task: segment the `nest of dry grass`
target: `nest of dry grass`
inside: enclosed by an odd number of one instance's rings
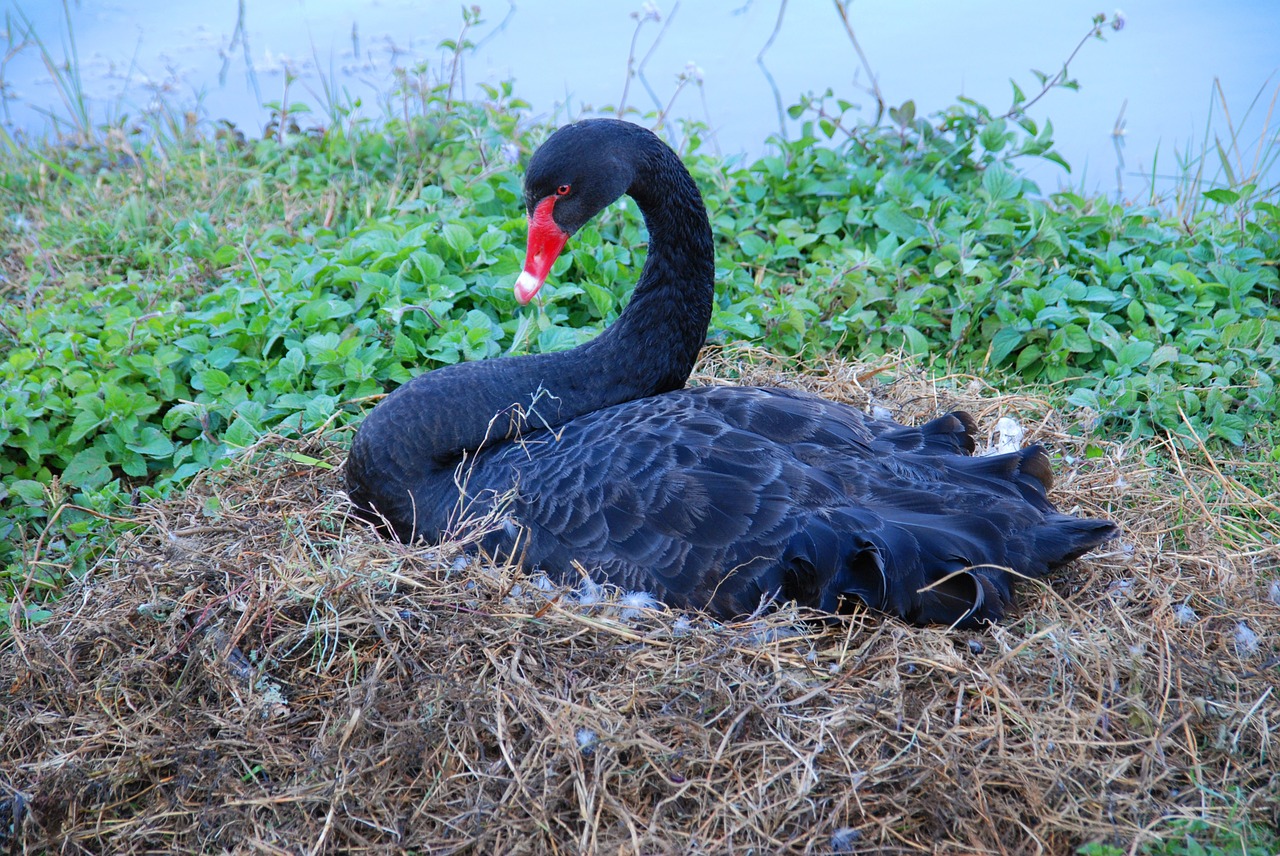
[[[1124,527],[1123,541],[1041,585],[1024,585],[1013,619],[980,632],[916,629],[870,614],[827,627],[780,614],[733,626],[652,610],[634,614],[606,601],[588,606],[528,584],[517,571],[465,558],[460,544],[413,549],[379,540],[346,517],[339,485],[343,438],[267,441],[249,461],[197,481],[184,495],[136,510],[137,523],[94,574],[66,593],[49,622],[14,634],[0,655],[0,843],[12,852],[851,853],[1069,853],[1086,841],[1140,842],[1173,818],[1242,809],[1253,822],[1279,822],[1277,639],[1280,611],[1261,581],[1276,577],[1278,523],[1238,519],[1241,489],[1207,459],[1153,471],[1137,446],[1103,444],[1097,457],[1044,402],[1002,395],[964,377],[933,383],[905,368],[831,362],[797,375],[776,364],[712,359],[700,379],[794,384],[864,406],[871,398],[913,421],[963,406],[987,426],[1009,412],[1058,453],[1055,498],[1060,507],[1110,516]]]

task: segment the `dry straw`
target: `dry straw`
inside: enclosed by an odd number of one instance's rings
[[[871,614],[831,626],[784,612],[732,625],[599,600],[590,604],[464,554],[465,538],[434,549],[380,541],[345,516],[339,476],[343,438],[267,439],[242,464],[198,480],[183,496],[135,510],[137,525],[89,577],[65,593],[49,622],[13,633],[0,655],[0,850],[12,853],[930,853],[1066,853],[1091,840],[1132,847],[1188,817],[1278,822],[1278,607],[1263,581],[1277,578],[1277,497],[1255,497],[1219,463],[1157,441],[1144,445],[1089,441],[1040,400],[1000,395],[972,378],[929,381],[904,364],[825,363],[798,374],[758,353],[704,361],[698,381],[772,383],[805,387],[853,404],[885,406],[912,422],[961,406],[987,426],[1009,413],[1055,451],[1059,506],[1119,521],[1124,539],[1042,584],[1024,584],[1012,619],[980,632],[917,629]]]

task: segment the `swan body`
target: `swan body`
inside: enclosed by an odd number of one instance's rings
[[[1045,450],[1034,445],[1005,454],[974,458],[973,420],[964,413],[948,414],[912,429],[800,391],[747,387],[684,388],[710,322],[714,273],[712,236],[700,195],[678,157],[651,132],[626,122],[599,119],[561,127],[532,157],[526,179],[526,203],[530,216],[529,254],[515,291],[521,303],[533,299],[568,237],[623,192],[638,200],[650,234],[650,252],[631,300],[616,322],[597,338],[569,351],[458,364],[420,375],[378,403],[358,430],[346,467],[348,493],[358,513],[402,540],[440,540],[470,520],[500,509],[511,522],[485,536],[483,548],[570,582],[584,569],[600,581],[650,593],[673,607],[705,609],[723,618],[752,613],[769,602],[790,601],[830,613],[861,603],[912,622],[966,625],[999,619],[1012,598],[1014,576],[1038,577],[1116,536],[1112,522],[1063,515],[1046,499],[1052,476]]]

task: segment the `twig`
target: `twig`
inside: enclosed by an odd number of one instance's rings
[[[640,31],[646,22],[650,20],[661,20],[655,9],[642,12],[633,12],[632,16],[637,22],[633,31],[627,59],[626,71],[624,81],[624,86],[617,110],[617,116],[622,117],[625,113],[628,94],[631,80],[635,75],[635,60],[636,48]]]
[[[1230,106],[1222,86],[1220,77],[1214,76],[1213,86],[1217,93],[1226,122],[1226,126],[1229,134],[1231,149],[1241,174],[1241,178],[1243,181],[1244,160],[1240,154],[1237,131],[1231,116]]]
[[[514,0],[507,0],[508,4],[508,8],[504,16],[500,22],[492,28],[490,32],[476,42],[475,41],[474,47],[477,51],[498,35],[504,32],[516,13],[516,5]]]
[[[1125,163],[1123,153],[1126,122],[1124,117],[1129,99],[1125,98],[1115,121],[1111,135],[1117,159],[1116,173],[1117,189],[1117,202],[1123,198],[1123,178]]]
[[[1015,105],[1005,114],[1001,118],[1007,119],[1026,114],[1027,110],[1053,89],[1067,82],[1069,65],[1087,42],[1095,38],[1102,38],[1102,26],[1106,21],[1106,15],[1099,15],[1094,18],[1093,26],[1079,42],[1071,53],[1063,63],[1061,69],[1054,75],[1046,79],[1040,92],[1028,101]],[[1117,30],[1123,26],[1123,19],[1118,17],[1113,20],[1112,27]]]
[[[679,8],[679,1],[673,5],[670,12],[663,21],[661,28],[637,67],[636,75],[657,108],[662,109],[662,102],[649,84],[644,72],[647,63],[661,42],[667,30],[671,24]]]
[[[764,61],[764,55],[770,49],[780,30],[785,14],[788,0],[781,0],[773,29],[765,43],[757,55],[756,62],[761,69],[769,84],[773,95],[778,116],[779,126],[779,133],[783,140],[787,140],[786,119],[786,114],[780,91],[773,77]]]
[[[452,103],[454,88],[459,72],[465,37],[474,20],[464,11],[464,23],[454,46],[448,86],[445,98],[445,107],[451,107]]]
[[[877,79],[866,56],[857,39],[848,14],[848,6],[851,0],[833,0],[846,32],[868,75],[870,83],[869,91],[876,100],[877,108],[875,119],[872,124],[879,126],[885,110],[885,101],[878,85]]]
[[[678,96],[691,81],[695,82],[701,90],[702,82],[701,71],[691,63],[687,69],[678,76],[677,85],[669,100],[659,113],[654,128],[656,130],[662,127],[667,116],[671,111]]]
[[[61,504],[51,516],[48,522],[40,534],[34,547],[31,558],[27,564],[31,571],[24,576],[24,582],[21,590],[15,599],[15,603],[25,603],[26,597],[29,592],[35,567],[38,563],[45,539],[67,506]]]

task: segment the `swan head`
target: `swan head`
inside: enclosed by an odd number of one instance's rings
[[[525,202],[529,217],[529,228],[526,263],[515,285],[515,296],[522,305],[531,301],[545,282],[553,265],[569,238],[604,208],[629,190],[634,180],[636,167],[647,145],[661,144],[651,132],[630,123],[608,119],[591,119],[559,128],[536,151],[530,161],[525,180]]]

